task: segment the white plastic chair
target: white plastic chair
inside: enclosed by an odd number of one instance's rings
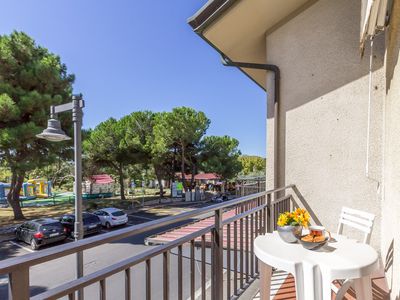
[[[359,230],[364,233],[363,243],[368,244],[370,243],[370,239],[374,223],[375,215],[367,212],[346,207],[343,207],[341,213],[337,233],[338,235],[342,235],[344,226],[345,225],[355,229]],[[341,300],[344,296],[349,288],[354,286],[354,279],[347,279],[339,281],[341,284],[340,288],[337,288],[336,285],[332,284],[332,289],[336,294],[336,299]]]

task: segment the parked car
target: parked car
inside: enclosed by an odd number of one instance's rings
[[[228,195],[225,193],[220,193],[218,194],[211,199],[212,202],[219,203],[223,202],[228,200]]]
[[[111,208],[105,208],[95,211],[94,214],[95,214],[100,218],[102,225],[109,229],[109,228],[120,225],[126,225],[128,222],[128,217],[126,213],[119,209],[110,207]]]
[[[63,227],[61,223],[57,220],[52,219],[48,218],[44,218],[25,222],[16,228],[15,232],[17,240],[20,240],[31,245],[32,250],[37,250],[40,246],[58,242],[63,240],[67,237]]]
[[[85,212],[82,214],[83,222],[83,236],[95,233],[100,233],[102,228],[101,222],[98,216],[94,214]],[[72,214],[65,214],[60,219],[61,223],[64,227],[66,232],[69,236],[73,236],[74,230],[75,216]]]

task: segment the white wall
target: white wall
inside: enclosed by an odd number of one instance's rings
[[[359,52],[360,14],[360,1],[336,0],[321,0],[285,24],[266,36],[266,51],[267,63],[279,65],[281,72],[280,137],[281,172],[280,185],[295,183],[324,225],[335,232],[341,207],[346,206],[362,209],[377,214],[377,219],[371,243],[378,249],[380,248],[380,224],[382,153],[382,108],[385,90],[384,75],[384,41],[383,36],[375,41],[374,52],[373,95],[372,93],[370,143],[367,147],[369,48],[365,51],[365,57],[361,59]],[[273,104],[271,95],[268,99],[267,141],[267,156],[272,162],[273,152]],[[273,186],[273,164],[269,164],[267,172],[269,189]],[[369,146],[369,175],[366,174],[367,148]],[[268,90],[272,90],[273,76],[268,74]]]
[[[399,61],[400,39],[400,1],[394,1],[391,25],[388,31],[386,62],[386,73],[387,79],[386,84],[387,94],[385,104],[385,131],[384,154],[384,196],[382,200],[382,204],[381,251],[387,270],[386,274],[388,283],[391,290],[391,299],[400,300],[400,65]]]

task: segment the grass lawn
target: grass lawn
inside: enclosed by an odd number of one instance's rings
[[[53,205],[53,201],[51,198],[45,199],[35,200],[44,206],[37,206],[23,207],[22,209],[24,216],[28,219],[33,219],[45,217],[55,218],[67,213],[72,213],[74,210],[74,206],[73,201],[56,201],[56,205]],[[122,200],[118,197],[114,197],[101,199],[97,199],[83,200],[84,209],[89,211],[106,207],[114,207],[126,210],[131,208],[133,203],[140,204],[143,198],[145,202],[150,200],[159,199],[159,197],[154,195],[148,194],[150,195],[133,196],[127,196],[127,200]],[[11,207],[7,208],[0,208],[0,227],[3,226],[21,223],[22,222],[13,220],[13,213]],[[49,205],[44,205],[46,202]],[[31,202],[31,200],[25,202]]]
[[[33,219],[43,217],[49,217],[54,218],[66,213],[69,213],[73,211],[73,206],[70,204],[61,204],[63,205],[49,206],[36,207],[22,208],[24,216],[28,219]],[[13,213],[11,208],[0,208],[0,226],[10,225],[15,224],[21,223],[21,221],[17,221],[13,220]]]

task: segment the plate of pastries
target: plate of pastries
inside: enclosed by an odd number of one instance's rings
[[[315,235],[311,233],[310,234],[304,235],[300,237],[299,236],[299,241],[303,247],[310,250],[314,250],[318,249],[327,243],[330,238],[324,234],[325,235]]]

